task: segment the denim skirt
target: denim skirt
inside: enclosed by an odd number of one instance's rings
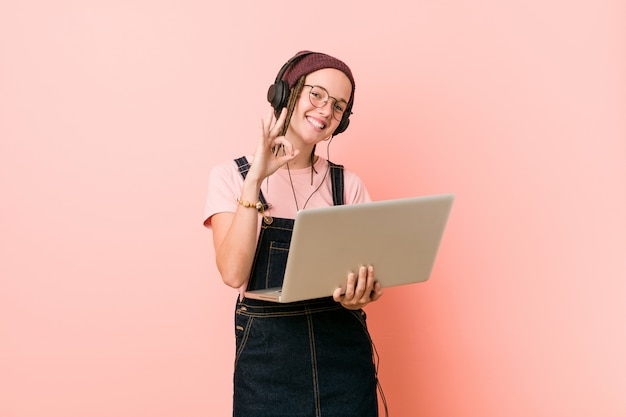
[[[234,380],[234,417],[378,417],[376,370],[372,355],[372,343],[367,329],[365,313],[361,310],[347,310],[330,298],[283,304],[247,299],[237,302],[235,318],[236,352]]]

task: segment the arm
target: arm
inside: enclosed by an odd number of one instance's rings
[[[217,213],[211,219],[217,267],[225,284],[238,289],[244,284],[250,275],[256,247],[256,235],[259,218],[258,211],[254,208],[239,205],[234,213]],[[286,113],[284,109],[277,121],[271,111],[266,119],[261,121],[261,127],[257,146],[252,164],[244,182],[240,198],[245,201],[253,203],[257,202],[262,181],[292,159],[298,154],[284,136],[278,136],[286,119]],[[272,149],[281,145],[285,151],[280,157],[272,153]]]

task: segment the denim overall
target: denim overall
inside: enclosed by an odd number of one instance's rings
[[[365,314],[362,310],[354,311],[346,309],[330,297],[284,304],[243,298],[237,302],[235,317],[236,349],[233,417],[378,417],[376,388],[377,380],[372,355],[372,344],[366,325]],[[281,286],[294,222],[294,219],[274,218],[271,224],[262,223],[248,289],[253,290]],[[343,204],[343,167],[330,163],[334,205]],[[244,179],[250,166],[245,158],[235,160]],[[267,204],[261,192],[260,202]]]

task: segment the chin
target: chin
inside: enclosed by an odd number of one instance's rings
[[[307,140],[307,142],[312,141],[316,143],[323,141],[332,135],[332,132],[337,128],[332,126],[326,128],[322,131],[314,129],[309,129],[306,133],[308,134],[305,136],[311,140]]]
[[[304,125],[304,129],[293,129],[293,133],[299,137],[300,137],[302,141],[308,144],[314,145],[322,141],[323,141],[331,135],[332,130],[328,129],[325,129],[322,131],[311,129],[308,125]]]

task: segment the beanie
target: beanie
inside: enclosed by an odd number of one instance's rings
[[[322,53],[306,51],[301,51],[296,56],[306,53],[310,53],[296,60],[286,71],[282,78],[288,83],[290,88],[294,87],[300,77],[304,76],[321,69],[332,68],[342,71],[349,78],[352,88],[348,105],[352,105],[354,100],[355,82],[350,68],[342,61],[329,55]]]

